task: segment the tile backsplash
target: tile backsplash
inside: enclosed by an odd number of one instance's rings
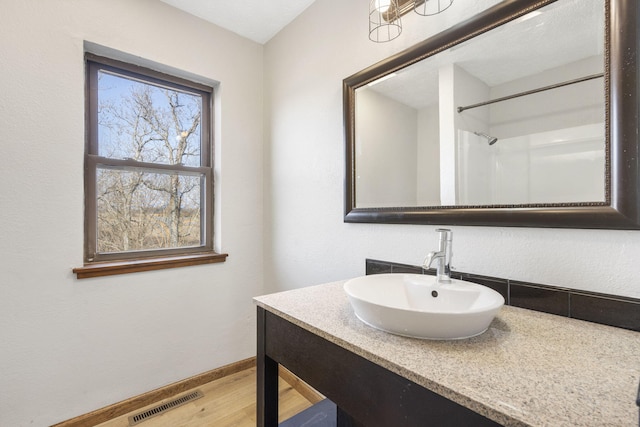
[[[485,276],[455,271],[451,273],[452,278],[460,279],[484,285],[493,289],[502,294],[507,305],[608,325],[636,331],[640,331],[640,300],[632,298],[603,294],[500,278]],[[378,260],[366,259],[366,274],[401,273],[410,273],[435,275],[435,269],[424,269],[419,266],[415,266]]]

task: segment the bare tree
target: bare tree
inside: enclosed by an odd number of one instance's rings
[[[125,170],[100,169],[97,177],[98,199],[98,234],[99,250],[106,252],[178,247],[200,244],[200,177],[183,174],[138,168]],[[198,166],[200,161],[200,143],[201,101],[199,96],[137,82],[126,80],[127,91],[116,85],[118,77],[110,76],[103,86],[115,94],[105,92],[105,96],[99,96],[100,155],[106,157],[132,159],[139,162]]]

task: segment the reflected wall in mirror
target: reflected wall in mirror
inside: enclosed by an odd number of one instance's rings
[[[355,121],[356,207],[500,205],[582,202],[605,202],[605,170],[604,5],[601,0],[573,0],[553,3],[434,56],[358,88],[355,95]]]
[[[553,1],[511,1],[499,3],[479,15],[344,80],[347,171],[345,221],[450,224],[549,226],[591,228],[639,228],[637,176],[637,54],[622,58],[622,52],[637,52],[635,33],[638,12],[636,2],[621,0],[561,0]]]

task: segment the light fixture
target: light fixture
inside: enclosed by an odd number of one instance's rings
[[[388,79],[395,77],[398,74],[394,72],[395,73],[388,74],[382,77],[367,84],[367,86],[371,87]]]
[[[400,18],[400,14],[398,6],[398,0],[370,0],[369,15],[369,39],[378,43],[390,41],[398,37],[402,31],[402,24]]]
[[[426,0],[422,1],[418,0],[414,0],[414,10],[418,15],[425,16],[431,16],[436,15],[442,12],[451,6],[454,0]]]
[[[452,5],[453,0],[370,0],[369,15],[369,39],[378,43],[391,41],[399,36],[402,31],[402,27],[401,16],[413,10],[419,15],[424,16],[431,16],[436,15],[444,11]]]
[[[518,18],[515,22],[524,22],[528,20],[536,17],[541,15],[542,13],[541,11],[537,10],[529,13]]]

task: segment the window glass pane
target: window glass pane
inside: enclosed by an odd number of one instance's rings
[[[102,70],[98,72],[98,155],[105,157],[123,159],[132,159],[143,162],[197,166],[201,166],[201,132],[202,96],[146,83]]]
[[[122,170],[99,167],[97,171],[97,244],[99,253],[190,247],[202,245],[201,236],[202,187],[205,180],[204,176],[198,175],[156,173],[143,170]]]

